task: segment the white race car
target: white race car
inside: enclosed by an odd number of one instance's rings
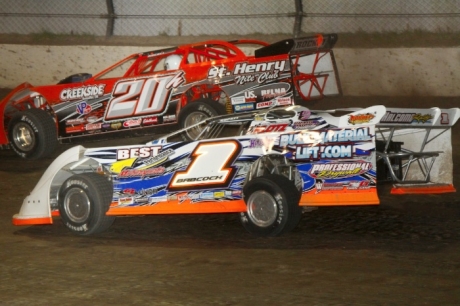
[[[376,185],[378,180],[393,180],[395,193],[414,192],[447,192],[455,190],[452,185],[451,127],[460,116],[460,109],[388,109],[383,106],[374,106],[363,109],[348,109],[329,111],[312,111],[302,106],[290,106],[211,118],[146,144],[88,149],[78,145],[61,154],[48,168],[32,192],[24,201],[20,212],[13,217],[14,225],[52,224],[54,217],[59,216],[67,228],[80,235],[97,234],[109,228],[116,216],[129,215],[201,213],[239,213],[244,227],[251,233],[262,236],[275,236],[293,229],[299,223],[303,206],[372,205],[379,204]],[[194,141],[183,141],[182,133],[190,133],[192,129],[200,131]]]

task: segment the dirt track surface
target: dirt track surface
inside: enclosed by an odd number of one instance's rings
[[[107,232],[93,237],[79,237],[72,234],[57,219],[55,224],[47,226],[15,227],[11,224],[11,216],[18,212],[24,197],[31,191],[46,168],[57,155],[40,161],[19,160],[11,151],[0,151],[0,185],[3,191],[0,214],[0,305],[85,305],[89,304],[136,305],[448,305],[458,305],[460,301],[460,203],[457,192],[453,194],[422,196],[389,196],[388,186],[380,186],[381,206],[322,208],[304,214],[299,227],[285,236],[274,238],[255,238],[246,233],[235,215],[154,216],[119,218]],[[370,97],[366,98],[342,98],[310,103],[312,109],[323,109],[380,104],[403,107],[458,107],[456,99]],[[458,123],[452,132],[455,170],[454,183],[460,189],[460,169],[459,158],[460,127]],[[86,146],[102,146],[111,142],[89,144]],[[60,146],[60,152],[70,146]]]

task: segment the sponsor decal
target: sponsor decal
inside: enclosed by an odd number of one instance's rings
[[[255,91],[245,91],[244,94],[245,102],[255,102],[257,97],[257,95],[253,92]]]
[[[127,197],[123,198],[119,198],[118,202],[120,206],[129,205],[134,203],[134,201],[133,197]]]
[[[234,107],[236,112],[237,111],[243,111],[252,110],[254,109],[254,105],[249,103],[247,104],[243,104],[235,105]]]
[[[167,195],[160,195],[162,196],[150,197],[148,199],[148,203],[155,203],[160,202],[167,201]]]
[[[71,119],[66,121],[66,125],[79,125],[85,123],[86,123],[86,119],[84,118],[79,118],[77,119]]]
[[[291,86],[289,83],[282,83],[277,83],[263,84],[256,86],[252,87],[251,90],[246,90],[242,93],[238,93],[238,95],[243,94],[243,97],[233,97],[232,104],[233,105],[252,102],[252,103],[261,102],[267,102],[272,101],[273,105],[291,105],[292,103],[291,96],[292,94],[288,92]],[[264,107],[261,103],[258,107]]]
[[[294,49],[297,51],[303,50],[307,50],[312,48],[316,48],[320,46],[323,42],[323,38],[321,36],[317,36],[317,38],[310,38],[300,41],[296,41]]]
[[[418,123],[426,123],[433,119],[432,115],[428,114],[423,114],[425,115],[419,114],[415,114],[413,118],[413,120],[417,122]]]
[[[317,194],[324,190],[342,190],[345,188],[349,190],[371,189],[370,188],[370,181],[366,180],[365,181],[337,182],[329,182],[325,181],[322,179],[315,179],[315,185],[316,191],[315,193]]]
[[[172,122],[176,121],[176,116],[174,113],[173,115],[169,115],[163,116],[163,121],[164,123],[168,122]]]
[[[233,190],[232,192],[232,196],[241,196],[242,195],[242,191],[240,190]]]
[[[323,181],[325,180],[319,179],[315,179],[315,186],[316,190],[315,194],[317,194],[324,190],[341,190],[344,188],[344,184],[342,182],[330,183]]]
[[[257,114],[254,116],[254,121],[263,121],[265,120],[263,115]]]
[[[238,97],[232,97],[231,100],[232,105],[245,103],[245,98],[244,96],[240,96]]]
[[[129,188],[125,189],[121,192],[124,194],[134,195],[136,192],[137,191],[133,188]]]
[[[256,125],[249,127],[247,134],[257,134],[275,132],[282,132],[286,130],[286,128],[290,125],[287,123],[280,123],[280,124],[260,125]]]
[[[449,114],[447,113],[441,113],[440,119],[441,117],[440,123],[443,124],[449,124]]]
[[[155,176],[161,175],[165,173],[165,168],[163,167],[158,167],[154,168],[140,170],[138,169],[125,169],[120,172],[118,176],[118,178],[122,178],[139,177],[141,178]]]
[[[265,62],[253,64],[249,64],[245,62],[243,63],[236,63],[233,71],[233,75],[249,74],[259,72],[280,71],[284,71],[286,61],[282,60],[284,61],[275,61]]]
[[[373,119],[375,118],[375,115],[370,113],[366,113],[364,114],[350,115],[348,121],[348,123],[352,124],[352,125],[368,123]]]
[[[158,118],[156,117],[151,117],[147,118],[144,118],[142,122],[142,123],[144,126],[149,125],[157,124],[158,122]]]
[[[268,100],[273,99],[277,97],[282,96],[286,94],[286,88],[270,88],[272,89],[261,90],[261,95],[264,100]]]
[[[247,83],[254,82],[262,83],[279,78],[279,72],[277,69],[276,71],[270,72],[265,72],[260,74],[246,75],[239,76],[235,77],[235,81],[236,85],[243,85]]]
[[[110,123],[111,130],[112,129],[117,130],[121,128],[122,127],[122,123],[120,122],[113,122],[115,123]]]
[[[307,144],[320,144],[338,142],[349,142],[368,141],[373,140],[369,133],[369,129],[366,127],[361,128],[346,129],[336,130],[330,130],[318,132],[314,131],[303,132],[292,134],[285,134],[280,136],[280,146],[287,146]]]
[[[73,126],[71,127],[66,127],[66,133],[70,134],[71,133],[75,133],[84,132],[85,130],[85,126]]]
[[[265,137],[263,138],[255,138],[249,139],[249,148],[258,148],[262,147],[268,149],[266,150],[271,150],[274,144],[276,139],[275,138]]]
[[[138,194],[144,196],[149,196],[155,194],[159,191],[159,188],[158,188],[152,187],[154,188],[148,188],[139,190]]]
[[[414,122],[415,120],[415,123],[426,123],[433,119],[432,115],[428,114],[412,113],[394,113],[396,112],[387,111],[385,115],[381,118],[380,123],[402,123],[409,124]]]
[[[85,127],[87,131],[93,130],[97,130],[101,129],[102,125],[101,123],[93,123],[91,124],[87,124]]]
[[[280,140],[279,142],[281,147],[294,146],[295,148],[294,159],[312,159],[316,160],[322,158],[347,158],[352,157],[355,152],[353,145],[349,144],[336,144],[328,145],[326,144],[341,142],[339,143],[368,141],[373,138],[369,135],[369,128],[357,128],[355,129],[329,130],[320,132],[312,131],[307,131],[294,134],[285,134],[280,136]]]
[[[95,98],[103,95],[104,93],[105,84],[98,84],[100,85],[95,85],[85,86],[67,89],[64,89],[60,94],[60,99],[63,101],[67,101],[80,99],[84,99]]]
[[[304,121],[309,119],[311,115],[311,111],[309,110],[305,110],[300,112],[299,113],[299,118],[298,116],[299,120],[300,120]]]
[[[106,130],[111,128],[111,124],[107,123],[103,123],[102,125],[102,129],[105,129]]]
[[[156,156],[161,148],[161,146],[144,146],[142,147],[138,147],[122,149],[118,149],[117,152],[117,160],[121,160],[133,158],[139,158],[137,157],[144,158],[152,157]]]
[[[317,179],[333,179],[350,177],[362,174],[372,169],[372,164],[369,162],[358,162],[356,163],[336,163],[318,164],[314,164],[309,172],[310,176]]]
[[[144,204],[148,203],[148,198],[135,198],[134,201],[136,204]]]
[[[264,102],[260,102],[256,104],[256,109],[265,108],[273,106],[275,103],[272,101],[268,101]]]
[[[314,159],[316,160],[322,158],[346,158],[353,157],[353,145],[334,145],[332,146],[300,146],[296,147],[295,155],[295,159],[299,160],[302,159]]]
[[[323,186],[323,190],[342,190],[344,187],[342,183],[329,183],[325,182]]]
[[[215,66],[210,68],[208,72],[208,78],[212,78],[226,76],[248,74],[262,72],[267,72],[276,70],[280,71],[284,71],[286,61],[272,61],[268,62],[264,62],[253,64],[248,64],[247,62],[237,63],[232,71],[228,71],[228,67],[224,66],[220,67]]]
[[[177,183],[182,183],[199,182],[204,182],[211,181],[222,180],[223,178],[223,176],[204,176],[202,177],[196,177],[190,178],[178,179],[174,182]]]
[[[140,126],[142,121],[142,119],[140,118],[136,119],[133,119],[124,121],[123,123],[123,127],[127,128],[131,127]]]
[[[174,154],[174,150],[172,149],[168,149],[166,150],[161,152],[155,156],[148,158],[147,158],[141,162],[145,165],[151,165],[166,161],[170,155]]]
[[[351,190],[364,189],[369,189],[370,187],[370,181],[366,180],[364,181],[352,181],[348,183],[347,188],[347,189]]]
[[[168,157],[174,153],[174,150],[170,149],[164,151],[158,154],[161,147],[141,147],[139,148],[135,148],[117,149],[117,155],[118,161],[113,163],[110,168],[110,171],[115,174],[117,173],[121,173],[123,169],[144,169],[152,167],[162,163],[168,160]],[[142,176],[142,173],[136,174],[135,173],[130,176]],[[126,172],[121,175],[128,175]]]
[[[306,120],[304,121],[300,121],[294,122],[293,127],[293,129],[298,130],[309,129],[313,128],[317,126],[319,122],[316,120]]]
[[[214,193],[212,192],[203,192],[201,193],[199,198],[202,199],[213,199],[214,197]]]
[[[257,148],[264,147],[264,141],[262,139],[256,138],[258,139],[250,139],[249,149],[250,148]]]
[[[225,191],[218,191],[214,192],[214,198],[221,198],[225,197]]]
[[[91,112],[92,111],[92,107],[85,101],[83,101],[78,104],[77,104],[76,108],[76,112],[79,114],[85,115]]]
[[[280,72],[284,71],[287,61],[282,60],[280,61],[271,61],[251,64],[246,62],[243,62],[235,64],[233,71],[229,71],[228,67],[225,66],[221,67],[211,67],[208,73],[208,78],[221,78],[224,76],[235,76],[235,81],[236,85],[243,85],[247,83],[254,82],[262,83],[279,78]]]
[[[292,104],[292,100],[291,97],[277,97],[276,99],[276,103],[279,105],[290,105]]]

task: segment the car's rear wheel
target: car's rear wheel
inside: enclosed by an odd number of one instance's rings
[[[194,102],[192,102],[184,107],[179,114],[179,120],[180,128],[187,128],[200,122],[208,118],[220,115],[226,114],[225,107],[215,101],[205,99]],[[195,140],[204,129],[205,125],[199,125],[195,127],[188,130],[184,135],[184,141]]]
[[[38,109],[30,109],[16,113],[8,123],[8,137],[11,148],[21,157],[31,159],[36,159],[45,157],[51,154],[56,148],[58,143],[55,123],[52,117],[45,111]]]
[[[247,183],[244,188],[244,197],[248,211],[239,214],[241,221],[245,229],[251,233],[260,236],[277,236],[290,231],[298,224],[301,218],[302,210],[299,205],[300,193],[293,182],[281,175],[273,174],[255,178]]]
[[[100,233],[108,229],[114,221],[115,217],[107,216],[106,213],[109,208],[112,201],[113,193],[113,187],[111,182],[104,176],[96,173],[83,173],[71,177],[64,182],[59,193],[59,198],[58,205],[61,218],[65,226],[71,231],[79,235],[88,235]]]

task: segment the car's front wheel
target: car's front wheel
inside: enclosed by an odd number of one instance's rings
[[[8,123],[8,137],[11,148],[21,157],[31,159],[36,159],[45,157],[51,154],[56,148],[58,143],[55,123],[52,117],[45,111],[38,109],[30,109],[16,113]]]
[[[299,205],[300,193],[293,182],[281,175],[273,174],[255,178],[247,183],[244,188],[244,198],[248,211],[240,213],[240,219],[245,229],[251,233],[260,236],[277,236],[290,231],[298,224],[301,218],[302,210]]]
[[[194,102],[192,102],[184,107],[179,114],[179,120],[180,128],[187,128],[201,122],[206,119],[212,117],[220,115],[226,114],[225,107],[220,104],[216,101],[208,100],[205,99]],[[205,126],[201,125],[197,125],[187,131],[184,135],[188,139],[184,139],[185,141],[190,140],[195,140],[203,130]]]
[[[108,229],[114,221],[115,217],[107,216],[106,213],[112,201],[113,193],[113,187],[111,182],[104,176],[96,173],[85,173],[75,175],[67,179],[62,186],[59,195],[58,205],[61,218],[65,226],[71,231],[79,235],[88,235],[100,233]]]

